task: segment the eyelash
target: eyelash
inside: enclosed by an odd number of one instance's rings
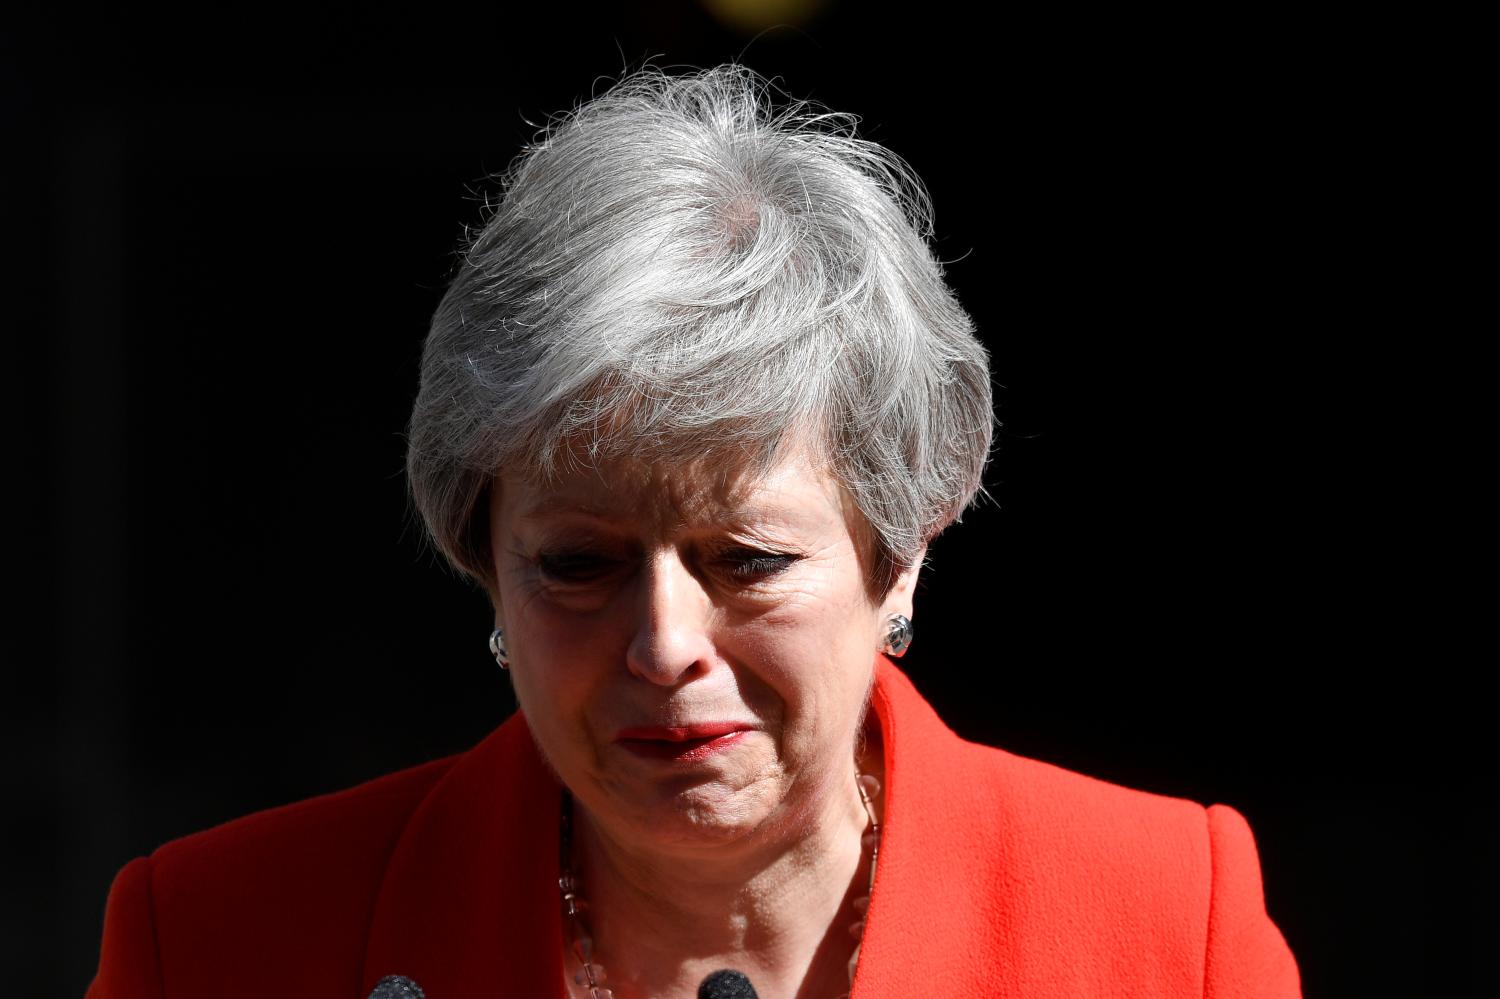
[[[720,557],[731,561],[730,575],[743,580],[768,578],[786,570],[796,561],[796,557],[788,554],[762,551],[742,548],[723,553]]]
[[[607,573],[612,566],[611,559],[584,551],[545,552],[536,558],[537,565],[543,574],[555,581],[567,584],[575,584],[593,582]]]

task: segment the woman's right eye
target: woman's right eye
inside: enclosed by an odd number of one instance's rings
[[[565,583],[585,583],[595,581],[607,575],[618,567],[618,561],[600,554],[581,551],[542,553],[535,561],[544,575],[555,581]]]

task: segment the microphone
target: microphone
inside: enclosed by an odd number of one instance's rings
[[[411,979],[404,976],[390,975],[379,980],[367,999],[425,999],[425,995],[422,989]]]
[[[709,974],[703,981],[698,990],[698,999],[758,999],[758,994],[746,975],[739,971],[730,969],[723,969]]]

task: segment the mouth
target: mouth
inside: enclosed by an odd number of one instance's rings
[[[686,763],[697,762],[737,744],[753,729],[744,723],[730,722],[667,727],[649,726],[626,728],[617,733],[615,740],[620,747],[641,758]]]

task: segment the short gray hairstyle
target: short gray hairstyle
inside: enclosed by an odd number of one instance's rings
[[[987,354],[926,243],[932,234],[930,197],[903,159],[854,133],[858,119],[797,102],[774,108],[768,83],[746,67],[731,64],[679,76],[643,68],[549,125],[503,176],[503,195],[466,250],[430,325],[409,433],[408,474],[414,501],[436,545],[454,567],[487,587],[494,585],[487,494],[501,469],[545,478],[575,464],[632,456],[657,463],[719,457],[768,465],[791,439],[809,439],[873,531],[872,587],[881,593],[979,493],[994,426]]]

